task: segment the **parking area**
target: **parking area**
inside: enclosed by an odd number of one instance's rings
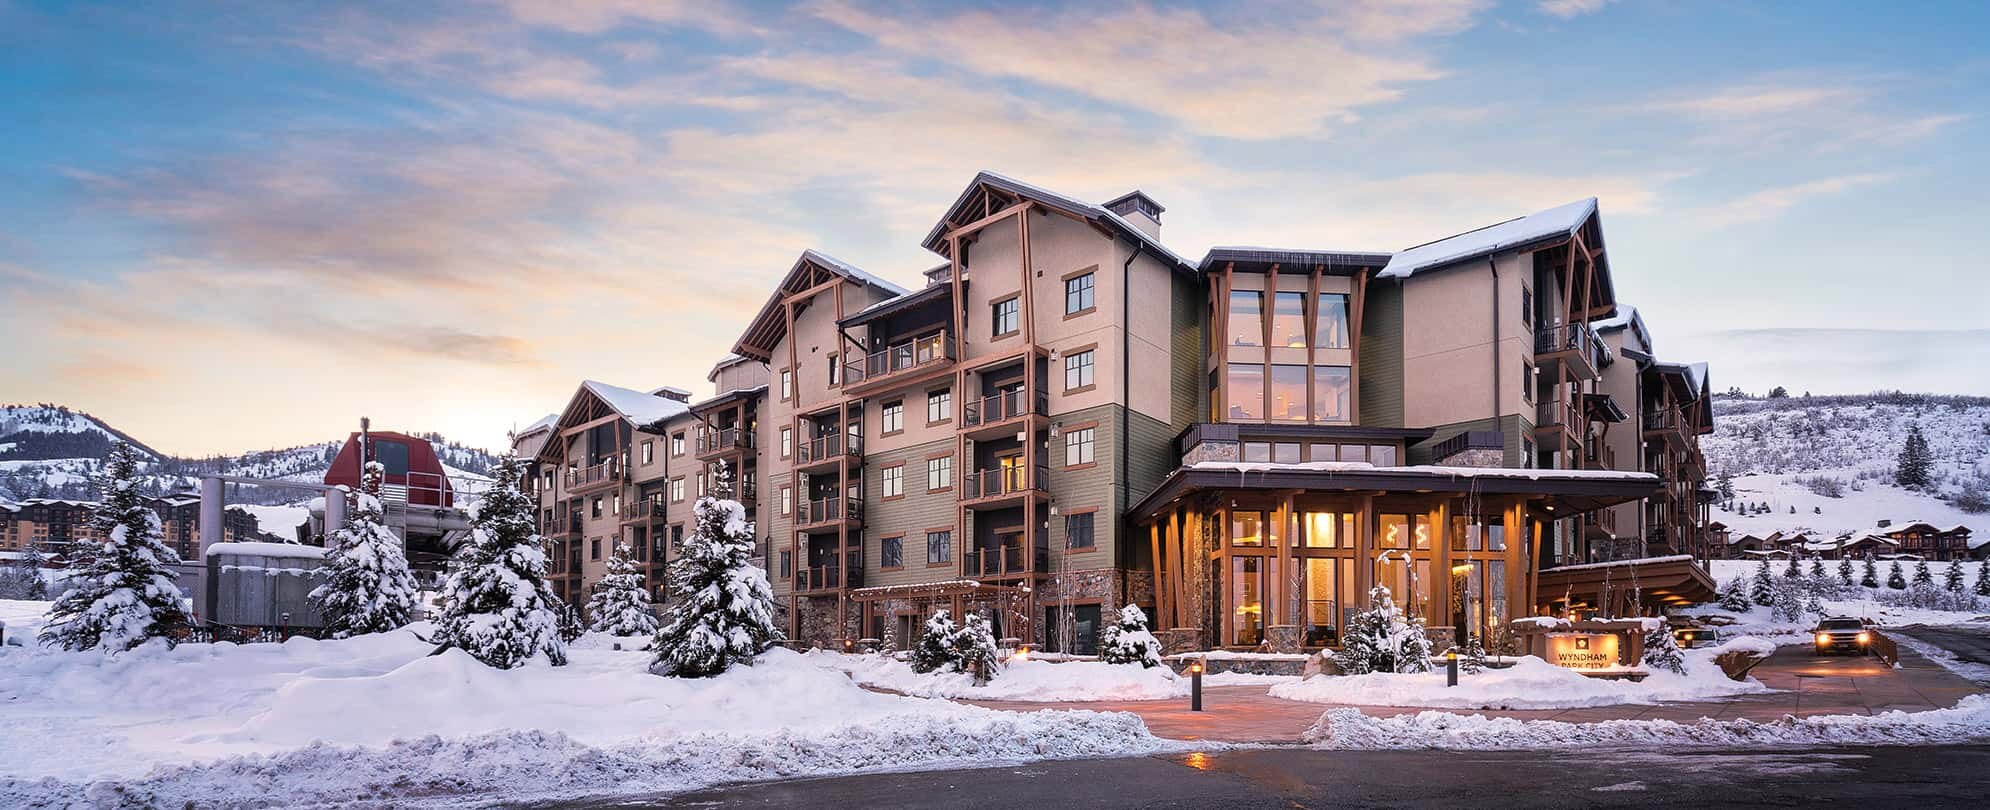
[[[1895,710],[1916,711],[1947,707],[1983,689],[1914,651],[1902,647],[1900,665],[1891,668],[1871,656],[1817,656],[1809,645],[1785,645],[1751,674],[1776,692],[1717,701],[1542,710],[1449,710],[1500,717],[1586,722],[1622,719],[1663,719],[1690,724],[1703,718],[1772,721],[1787,715],[1872,714]],[[979,705],[1007,710],[1084,709],[1133,712],[1142,716],[1153,734],[1174,739],[1266,743],[1294,743],[1331,705],[1270,698],[1264,686],[1228,686],[1206,688],[1204,712],[1191,712],[1187,700],[1155,701],[1113,701],[1045,704],[998,701],[967,701]],[[1360,706],[1363,713],[1383,717],[1425,711],[1420,708]]]

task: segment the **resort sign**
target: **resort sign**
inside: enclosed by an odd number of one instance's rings
[[[1547,635],[1546,642],[1547,661],[1558,666],[1575,670],[1600,670],[1617,668],[1620,664],[1620,635],[1613,633],[1552,633]]]

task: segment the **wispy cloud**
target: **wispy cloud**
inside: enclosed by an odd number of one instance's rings
[[[1567,19],[1600,12],[1611,0],[1541,0],[1536,5],[1537,10],[1548,15]]]
[[[1861,173],[1821,178],[1795,184],[1762,189],[1702,211],[1699,218],[1708,225],[1722,227],[1772,219],[1795,207],[1815,199],[1836,196],[1857,188],[1893,181],[1898,175],[1890,173]]]
[[[1826,153],[1859,146],[1897,146],[1937,134],[1968,118],[1960,113],[1901,112],[1888,103],[1887,90],[1896,82],[1891,78],[1810,71],[1787,71],[1705,88],[1678,91],[1640,103],[1617,107],[1629,113],[1666,116],[1685,121],[1692,130],[1690,142],[1701,147],[1744,152],[1761,152],[1794,149]]]

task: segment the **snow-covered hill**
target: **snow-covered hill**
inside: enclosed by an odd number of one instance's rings
[[[1937,525],[1968,524],[1983,534],[1990,525],[1990,398],[1885,393],[1861,396],[1798,397],[1770,399],[1723,396],[1715,397],[1715,432],[1702,443],[1714,484],[1726,476],[1735,497],[1730,509],[1716,509],[1713,516],[1741,533],[1804,530],[1837,533],[1874,529],[1879,520],[1924,520]],[[1893,484],[1898,455],[1911,427],[1918,427],[1928,441],[1933,458],[1932,485],[1924,490],[1906,490]]]
[[[345,437],[302,446],[199,458],[184,458],[160,454],[98,418],[60,405],[0,405],[0,499],[20,500],[32,497],[94,498],[91,477],[113,441],[123,438],[143,450],[150,460],[144,467],[147,489],[161,493],[195,488],[201,475],[214,474],[307,482],[320,482]],[[489,473],[498,456],[453,442],[436,433],[416,434],[430,441],[446,467],[465,489],[474,490]],[[239,487],[228,495],[231,502],[250,504],[284,504],[298,500],[298,491]]]

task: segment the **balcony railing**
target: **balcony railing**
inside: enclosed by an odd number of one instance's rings
[[[650,497],[636,500],[623,506],[621,515],[622,519],[630,521],[652,519],[661,519],[666,517],[666,502],[660,497]]]
[[[908,372],[950,363],[955,360],[952,341],[947,340],[947,332],[943,330],[917,339],[891,345],[884,349],[846,362],[844,368],[844,386],[854,386]]]
[[[803,528],[834,523],[845,520],[861,521],[864,513],[863,499],[852,496],[842,496],[809,500],[797,504],[796,521],[797,528]]]
[[[864,581],[861,550],[851,549],[846,558],[846,564],[841,566],[833,565],[797,568],[794,578],[795,591],[813,591],[863,587]],[[834,562],[834,555],[830,555],[830,560]]]
[[[1542,401],[1537,404],[1537,427],[1543,427],[1559,425],[1568,429],[1571,433],[1579,435],[1584,422],[1576,400],[1572,398],[1557,398]]]
[[[1536,355],[1558,355],[1566,353],[1574,356],[1586,363],[1592,372],[1599,362],[1596,336],[1588,324],[1579,322],[1536,328]]]
[[[1026,570],[1023,549],[1020,545],[981,549],[970,549],[963,557],[963,573],[967,576],[990,576],[1022,573]]]
[[[962,417],[962,427],[974,427],[986,424],[996,424],[1028,414],[1045,415],[1048,409],[1048,395],[1041,392],[1032,397],[1025,388],[999,393],[964,403]]]
[[[830,460],[842,455],[862,456],[863,448],[863,437],[859,435],[838,433],[831,433],[803,442],[797,449],[797,464],[803,465]]]
[[[620,458],[612,458],[605,461],[585,467],[571,468],[566,471],[566,482],[569,489],[584,488],[621,481],[624,471]]]
[[[1677,431],[1681,429],[1682,420],[1680,412],[1674,408],[1666,408],[1657,410],[1648,411],[1643,414],[1643,423],[1645,432]]]
[[[752,448],[754,444],[753,433],[736,427],[729,427],[703,433],[697,436],[694,452],[699,455],[720,453]]]
[[[962,480],[961,500],[968,501],[1001,497],[1021,493],[1047,491],[1048,468],[1044,465],[1038,465],[1033,469],[1021,466],[1005,467],[975,471]]]

